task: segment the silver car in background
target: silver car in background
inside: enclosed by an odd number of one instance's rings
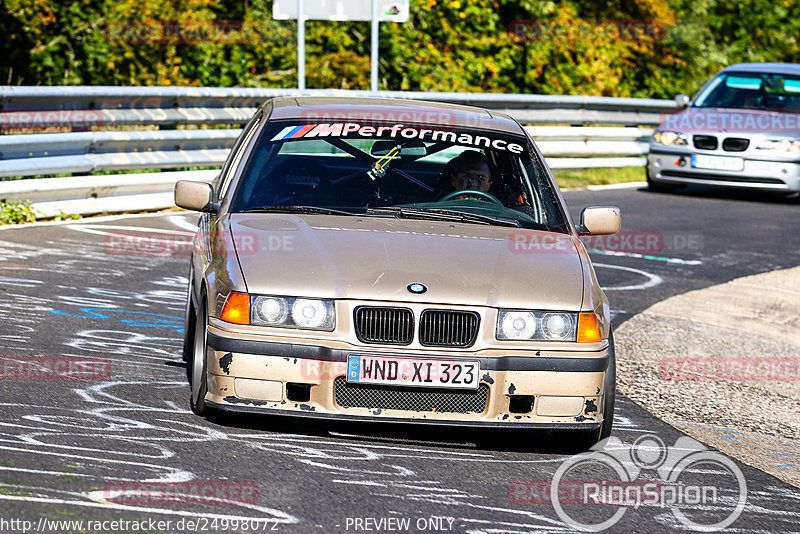
[[[665,117],[651,140],[647,166],[647,182],[652,191],[670,191],[687,184],[695,184],[763,190],[797,196],[800,191],[800,64],[761,63],[757,64],[738,64],[726,68],[707,83],[690,103],[685,94],[677,97],[678,102],[686,106],[684,111]]]

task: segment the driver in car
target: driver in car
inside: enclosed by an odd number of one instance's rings
[[[463,152],[446,164],[443,174],[449,179],[454,191],[467,190],[474,190],[487,192],[492,185],[489,166],[486,156],[481,152],[473,150],[468,150]]]

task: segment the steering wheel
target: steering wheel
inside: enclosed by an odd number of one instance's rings
[[[484,200],[503,206],[502,202],[493,195],[487,192],[476,190],[465,189],[451,192],[439,199],[439,202],[449,201],[462,196],[478,198]]]

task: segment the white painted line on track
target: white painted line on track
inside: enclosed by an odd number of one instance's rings
[[[174,230],[132,226],[108,225],[96,225],[94,224],[90,226],[82,225],[69,226],[68,228],[72,230],[99,235],[121,235],[113,232],[103,230],[120,230],[130,232],[153,233],[164,234],[169,235],[194,236],[194,232],[180,231]],[[124,236],[129,237],[127,234],[121,234]]]
[[[585,189],[592,191],[596,191],[613,190],[634,188],[638,188],[647,186],[647,181],[637,181],[635,182],[624,182],[611,184],[595,185],[588,185]]]
[[[607,287],[602,287],[603,291],[622,290],[638,290],[645,289],[656,286],[662,283],[663,279],[659,276],[639,269],[623,266],[598,263],[594,262],[593,265],[596,267],[601,267],[632,272],[648,278],[648,281],[643,283],[625,286]]]
[[[96,221],[99,222],[111,221],[135,218],[152,218],[170,216],[174,216],[174,212],[161,212],[153,213],[144,212],[140,213],[136,213],[116,215],[91,216],[73,220],[55,221],[39,221],[31,223],[4,225],[0,225],[0,231],[22,228],[33,228],[49,226],[65,226],[91,224]]]
[[[674,258],[621,251],[617,251],[597,249],[588,249],[587,251],[591,254],[596,254],[610,256],[616,256],[636,258],[675,264],[688,265],[700,265],[704,262],[700,260],[687,260],[680,258]]]
[[[198,226],[195,224],[193,224],[184,217],[182,216],[173,215],[168,217],[168,220],[173,224],[178,227],[188,231],[195,232],[198,230]]]

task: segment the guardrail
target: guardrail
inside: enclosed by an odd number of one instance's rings
[[[527,126],[552,168],[616,167],[642,165],[653,126],[678,109],[675,101],[665,100],[577,96],[407,92],[399,91],[378,92],[334,90],[303,91],[280,89],[162,87],[30,87],[0,86],[0,132],[51,129],[70,130],[62,133],[21,133],[0,135],[0,178],[95,172],[220,166],[240,131],[238,127],[248,120],[258,105],[269,97],[300,95],[323,96],[386,97],[466,104],[508,113]],[[35,208],[44,214],[109,212],[114,202],[97,201],[102,198],[137,196],[136,187],[150,188],[141,195],[167,194],[181,173],[171,172],[160,178],[139,178],[142,174],[27,180],[0,183],[0,199],[33,199]],[[153,203],[151,210],[171,206],[170,202]],[[210,179],[214,171],[203,171],[199,176]],[[124,131],[106,131],[122,127],[129,128]],[[164,191],[151,191],[158,186]]]

